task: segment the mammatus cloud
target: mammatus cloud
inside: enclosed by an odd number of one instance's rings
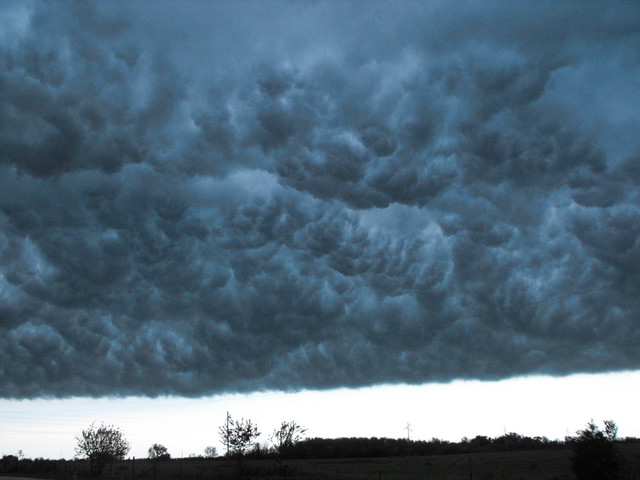
[[[0,394],[5,397],[200,394],[234,391],[360,386],[384,382],[446,381],[455,378],[498,378],[535,373],[556,374],[638,368],[640,261],[640,96],[640,11],[634,3],[566,3],[561,5],[470,2],[453,9],[447,3],[272,3],[241,8],[234,4],[55,4],[28,2],[1,6],[0,92]]]

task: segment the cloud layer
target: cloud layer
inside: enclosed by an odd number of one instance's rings
[[[466,2],[453,8],[448,2],[367,3],[283,3],[93,4],[24,2],[0,6],[0,394],[4,397],[199,394],[270,389],[295,390],[401,382],[447,381],[456,378],[498,378],[535,373],[555,374],[639,368],[640,315],[640,8],[631,2],[563,3]]]

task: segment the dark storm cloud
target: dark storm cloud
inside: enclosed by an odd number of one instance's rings
[[[380,383],[439,381],[638,368],[640,257],[640,166],[639,117],[640,13],[634,3],[553,4],[498,2],[352,3],[186,4],[24,3],[3,4],[0,20],[0,394],[5,397],[202,394],[218,392],[356,386]]]

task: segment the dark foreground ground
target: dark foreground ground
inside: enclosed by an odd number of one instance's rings
[[[567,449],[545,450],[382,458],[284,460],[280,462],[273,459],[248,459],[240,463],[225,459],[176,459],[154,463],[149,460],[128,460],[105,467],[101,479],[131,479],[138,478],[160,480],[235,480],[240,479],[323,480],[403,480],[432,479],[442,480],[537,479],[574,479],[570,467],[571,451]],[[24,472],[23,476],[57,479],[62,480],[87,477],[89,468],[86,462],[69,462],[58,462],[54,471],[35,473]],[[620,445],[620,451],[625,461],[622,480],[640,480],[640,443]],[[3,475],[19,476],[8,472]]]

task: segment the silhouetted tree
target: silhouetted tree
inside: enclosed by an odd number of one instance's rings
[[[82,431],[80,435],[76,437],[78,444],[76,448],[76,454],[89,458],[91,471],[92,475],[99,475],[102,471],[107,463],[117,460],[124,459],[130,448],[129,442],[125,438],[122,432],[117,427],[101,425],[97,428],[93,422],[87,429]]]
[[[156,460],[169,460],[171,457],[166,447],[160,444],[155,443],[148,450],[148,458]]]
[[[251,420],[246,420],[243,418],[238,421],[234,421],[227,413],[227,418],[224,425],[220,427],[219,431],[221,439],[226,446],[227,450],[227,456],[231,455],[241,457],[245,455],[251,448],[254,444],[256,439],[260,434],[258,430],[257,425],[253,424]]]
[[[231,449],[230,442],[234,425],[234,422],[229,413],[227,411],[225,423],[219,427],[219,432],[220,438],[222,442],[225,446],[226,451],[225,453],[226,457],[231,455]]]
[[[18,456],[14,455],[4,455],[0,461],[1,471],[4,473],[13,473],[18,472],[18,467],[20,460]]]
[[[253,446],[256,439],[260,434],[256,425],[255,425],[249,420],[244,420],[244,418],[235,422],[230,441],[230,445],[232,452],[236,455],[243,455]]]
[[[215,458],[217,455],[217,451],[216,447],[211,446],[207,446],[204,450],[205,457],[210,458]]]
[[[270,437],[270,440],[274,448],[279,454],[283,454],[295,444],[304,438],[303,437],[307,429],[299,425],[294,421],[284,421],[278,429],[274,430]]]
[[[620,478],[621,462],[615,443],[617,436],[617,425],[611,420],[606,420],[604,433],[590,420],[586,428],[577,432],[578,436],[568,439],[573,448],[572,469],[578,480],[614,480]]]

